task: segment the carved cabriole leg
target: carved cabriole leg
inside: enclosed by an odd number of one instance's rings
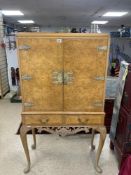
[[[36,137],[35,132],[35,128],[32,128],[33,140],[34,144],[33,142],[32,149],[36,149]]]
[[[95,133],[95,129],[92,129],[92,133],[91,144],[91,149],[94,150],[95,149],[95,145],[93,144]]]
[[[100,133],[100,137],[99,144],[96,156],[95,164],[95,168],[98,173],[102,173],[102,170],[98,164],[99,162],[99,160],[103,146],[105,141],[107,131],[106,133],[106,129],[105,126],[100,126],[95,128],[97,132],[98,131]]]
[[[27,127],[26,125],[22,125],[20,129],[20,135],[22,143],[25,153],[27,160],[27,166],[25,170],[24,169],[24,173],[28,173],[30,170],[30,157],[28,148],[27,139],[27,135],[26,135],[29,130],[31,130],[31,127]]]

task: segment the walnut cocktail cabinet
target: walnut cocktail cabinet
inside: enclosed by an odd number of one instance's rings
[[[22,143],[25,151],[28,164],[26,171],[27,173],[30,169],[30,159],[27,142],[26,135],[29,130],[32,130],[34,141],[33,149],[36,147],[36,142],[34,128],[47,127],[58,127],[60,131],[65,131],[67,127],[74,127],[93,128],[93,135],[91,143],[94,149],[93,141],[95,129],[100,132],[100,140],[96,157],[95,167],[98,172],[102,171],[98,164],[99,159],[106,135],[106,130],[104,126],[104,111],[105,89],[105,83],[107,68],[109,37],[107,34],[84,34],[58,33],[60,34],[52,33],[19,33],[17,36],[18,53],[19,59],[21,80],[22,102],[22,126],[20,132]]]

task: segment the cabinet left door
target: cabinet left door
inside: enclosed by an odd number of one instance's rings
[[[17,41],[19,49],[18,55],[19,53],[19,60],[21,79],[22,102],[23,104],[23,111],[62,111],[63,109],[63,86],[62,79],[63,61],[61,44],[54,38],[45,38],[33,37],[29,38],[19,37]]]

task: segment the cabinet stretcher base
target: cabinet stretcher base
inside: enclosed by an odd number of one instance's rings
[[[77,125],[77,127],[73,126],[69,126],[72,127],[77,128],[75,132],[73,130],[73,134],[81,131],[84,130],[87,132],[90,129],[92,129],[92,134],[91,145],[91,149],[93,150],[95,149],[95,145],[93,143],[94,139],[95,131],[98,131],[100,134],[99,144],[96,155],[95,162],[95,168],[98,173],[102,173],[102,170],[99,165],[99,161],[102,149],[105,141],[106,135],[106,130],[105,126],[87,126],[83,127],[82,125],[79,130]],[[27,132],[31,130],[32,130],[33,138],[34,144],[33,142],[32,149],[36,149],[36,141],[35,128],[42,130],[42,128],[47,128],[46,130],[48,131],[48,127],[34,126],[22,125],[20,131],[20,136],[25,153],[27,161],[27,166],[25,170],[24,169],[24,173],[28,173],[30,170],[31,164],[29,152],[27,140]],[[60,126],[62,127],[57,127],[57,134],[61,135],[66,135],[66,126]],[[67,129],[67,135],[71,134],[72,131],[70,131]],[[50,130],[49,131],[50,133]],[[63,131],[63,134],[62,133]]]

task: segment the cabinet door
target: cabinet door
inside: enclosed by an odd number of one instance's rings
[[[63,68],[63,62],[61,45],[57,40],[52,38],[48,39],[49,38],[43,38],[36,37],[32,38],[19,38],[18,40],[18,44],[21,49],[19,50],[21,77],[22,100],[23,104],[23,110],[26,111],[59,111],[63,110],[63,85],[61,82],[61,72]]]
[[[108,42],[108,38],[86,38],[86,36],[83,40],[83,38],[79,38],[64,39],[63,45],[64,67],[65,78],[64,93],[64,110],[67,111],[93,111],[100,112],[104,110],[105,86],[105,78],[106,72],[107,58]],[[68,81],[65,81],[67,77]]]

